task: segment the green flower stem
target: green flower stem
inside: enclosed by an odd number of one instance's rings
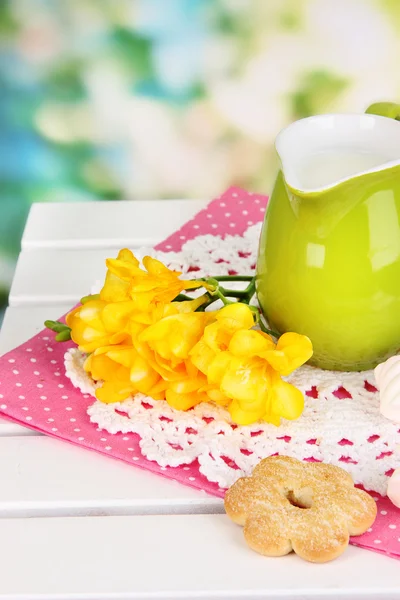
[[[46,320],[44,323],[45,327],[53,331],[57,334],[55,338],[57,342],[67,341],[71,339],[71,328],[64,324],[58,321]]]
[[[224,306],[234,303],[232,301],[228,300],[226,296],[219,287],[212,293],[216,295],[215,296],[223,302]]]
[[[219,290],[224,296],[229,297],[235,297],[239,299],[242,299],[247,300],[248,298],[248,294],[246,290],[228,290],[220,286]]]
[[[231,276],[229,275],[225,276],[214,276],[211,278],[218,282],[241,281],[252,281],[254,278],[254,276],[234,275]],[[208,278],[203,278],[204,281],[207,281]]]
[[[181,294],[183,293],[180,294],[172,301],[177,302],[187,301],[191,301],[195,298],[190,297],[185,294]]]
[[[45,327],[48,328],[57,333],[59,333],[65,330],[66,329],[70,329],[67,325],[58,321],[46,320],[44,323]]]
[[[204,296],[208,299],[199,307],[196,310],[200,312],[204,311],[209,306],[219,299],[223,302],[224,305],[233,304],[228,298],[233,298],[248,305],[253,297],[255,292],[255,276],[229,275],[227,276],[220,276],[204,278],[197,280],[204,282],[207,291]],[[228,282],[230,281],[244,281],[249,282],[248,285],[245,289],[237,290],[227,289],[219,284],[222,282]],[[179,294],[174,301],[186,301],[192,299],[184,294]]]
[[[56,335],[55,340],[58,342],[62,342],[71,340],[71,330],[68,328],[65,329]]]
[[[207,299],[202,305],[197,308],[195,312],[203,312],[210,306],[214,303],[216,302],[216,298],[212,296],[211,295],[208,291],[205,295],[207,298]]]
[[[252,299],[256,291],[256,284],[255,277],[253,277],[249,285],[245,290],[249,298],[249,302]]]
[[[281,335],[267,328],[262,321],[261,317],[259,315],[258,324],[260,328],[263,332],[276,338],[279,338],[280,336]]]
[[[242,290],[228,290],[220,286],[220,290],[225,296],[230,297],[235,297],[239,299],[243,299],[245,303],[249,304],[255,293],[255,277],[252,277],[249,284],[246,289]]]

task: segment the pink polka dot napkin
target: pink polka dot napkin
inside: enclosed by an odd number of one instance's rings
[[[101,453],[176,480],[186,485],[201,489],[215,496],[223,497],[225,491],[207,480],[199,471],[197,461],[189,466],[173,468],[160,466],[146,459],[141,455],[138,436],[134,434],[120,434],[112,435],[99,430],[90,422],[86,412],[88,405],[94,402],[92,398],[77,391],[65,376],[63,360],[65,350],[73,344],[57,344],[51,332],[45,330],[22,345],[0,358],[0,412],[2,416],[46,434]],[[215,200],[179,230],[159,245],[157,249],[179,251],[185,241],[202,234],[213,234],[223,236],[230,234],[242,235],[249,226],[262,220],[267,202],[266,196],[249,193],[237,188],[232,188]],[[388,499],[374,495],[378,506],[378,517],[372,529],[362,536],[353,539],[351,543],[400,559],[400,510],[393,506]]]

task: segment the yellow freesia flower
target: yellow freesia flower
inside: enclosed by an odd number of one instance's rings
[[[202,297],[191,301],[152,305],[147,311],[141,312],[134,310],[129,316],[129,324],[127,328],[132,345],[122,344],[97,348],[87,359],[85,367],[94,379],[104,381],[96,393],[97,398],[104,402],[122,401],[139,391],[156,399],[167,397],[167,401],[175,408],[185,410],[208,398],[205,393],[200,392],[200,388],[207,384],[206,378],[187,358],[190,350],[203,334],[206,324],[212,320],[215,313],[193,312],[203,301]]]
[[[274,350],[267,350],[262,355],[276,371],[278,371],[281,375],[286,376],[305,363],[312,355],[313,350],[311,342],[308,337],[295,333],[289,332],[282,335],[279,339]]]
[[[284,334],[276,343],[269,335],[253,329],[255,322],[253,309],[243,303],[230,303],[215,312],[195,312],[199,307],[213,297],[218,282],[187,281],[179,279],[181,273],[173,271],[154,258],[146,256],[141,265],[131,251],[123,248],[116,259],[108,259],[106,278],[99,297],[91,299],[72,311],[66,318],[74,342],[88,355],[84,367],[100,385],[96,391],[97,398],[105,403],[122,401],[139,392],[157,399],[164,399],[176,409],[187,410],[201,402],[208,401],[227,407],[234,422],[241,424],[249,424],[261,419],[279,425],[281,418],[294,419],[301,414],[304,404],[303,394],[282,378],[307,361],[313,353],[309,338],[293,333]],[[182,291],[203,286],[211,292],[192,300],[177,302],[173,301]]]
[[[206,326],[203,338],[195,345],[190,354],[193,364],[207,376],[208,383],[215,387],[208,392],[210,399],[219,398],[221,404],[226,404],[234,422],[240,424],[249,424],[261,419],[279,425],[281,417],[288,419],[297,419],[305,408],[303,394],[295,387],[281,379],[281,375],[287,375],[310,358],[312,354],[312,346],[309,338],[293,333],[284,334],[276,345],[270,336],[262,332],[251,329],[253,316],[249,308],[240,304],[233,304],[225,307],[219,311],[216,322]]]
[[[130,294],[132,299],[145,306],[150,302],[156,302],[167,303],[172,301],[180,293],[185,290],[195,289],[204,286],[202,282],[183,280],[179,279],[181,272],[169,270],[163,263],[147,255],[142,262],[146,270],[141,279],[133,280],[130,289]]]
[[[66,316],[66,323],[71,329],[71,338],[78,346],[81,351],[85,353],[90,353],[103,346],[107,346],[113,344],[119,344],[129,337],[129,333],[125,329],[134,306],[132,301],[113,303],[109,304],[101,300],[89,300],[84,304],[76,308]]]
[[[176,363],[188,358],[189,353],[195,344],[202,336],[208,319],[206,313],[187,313],[167,316],[156,323],[148,327],[139,337],[140,341],[148,343],[152,350],[162,358],[171,362],[172,366]]]
[[[168,307],[170,302],[184,289],[189,289],[201,286],[201,282],[178,280],[180,273],[169,270],[159,261],[146,256],[143,262],[147,270],[141,269],[139,262],[129,249],[124,249],[119,252],[117,259],[107,259],[108,271],[99,298],[89,301],[73,310],[67,317],[67,324],[71,329],[71,337],[82,352],[89,353],[101,347],[125,342],[132,335],[137,336],[142,330],[170,312],[192,312],[205,301],[205,295],[190,301],[175,303],[180,308]]]
[[[169,381],[179,379],[186,373],[186,362],[189,357],[189,353],[202,336],[206,326],[214,317],[214,313],[208,312],[179,312],[179,303],[173,303],[164,308],[164,316],[141,332],[134,341],[135,346],[139,352],[163,378]]]
[[[207,376],[209,366],[218,353],[227,350],[233,335],[236,331],[247,330],[254,326],[254,320],[253,313],[247,305],[239,303],[234,303],[226,306],[214,313],[215,317],[215,321],[207,326],[204,331],[204,335],[193,348],[190,353],[190,357],[194,365]]]
[[[239,358],[231,354],[227,367],[219,382],[220,388],[223,394],[232,399],[228,409],[234,422],[243,425],[249,424],[259,420],[263,420],[279,426],[281,417],[292,420],[300,416],[304,407],[304,398],[302,393],[292,385],[282,380],[279,374],[264,360],[256,356],[251,358]]]
[[[107,403],[120,402],[137,393],[142,393],[150,396],[155,399],[164,399],[166,386],[159,375],[137,352],[131,345],[109,346],[96,349],[86,360],[84,366],[85,370],[90,373],[94,381],[102,381],[102,385],[96,391],[96,397],[101,401]]]
[[[104,285],[100,293],[100,298],[107,302],[116,302],[130,300],[129,290],[131,274],[134,269],[139,269],[139,262],[130,250],[125,248],[119,251],[117,259],[109,259],[105,262],[108,267]],[[115,263],[119,268],[114,267]]]
[[[171,270],[158,260],[148,256],[144,257],[142,262],[145,269],[141,268],[139,262],[129,250],[124,249],[119,252],[117,259],[107,259],[106,264],[108,269],[105,282],[100,294],[101,300],[112,301],[131,300],[135,302],[136,308],[141,311],[146,311],[152,303],[169,303],[184,290],[194,289],[203,286],[202,282],[178,279],[181,273]]]
[[[206,325],[214,319],[216,312],[192,312],[202,303],[203,299],[199,298],[192,301],[184,302],[175,302],[167,304],[157,304],[149,315],[153,323],[141,328],[140,321],[144,320],[139,313],[131,317],[132,337],[134,347],[145,363],[161,376],[166,388],[165,396],[168,403],[175,408],[181,410],[186,410],[203,401],[209,401],[208,395],[201,389],[207,385],[207,378],[192,363],[189,359],[190,351],[203,335]]]

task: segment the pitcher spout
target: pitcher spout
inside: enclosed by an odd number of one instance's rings
[[[283,130],[276,139],[276,149],[279,156],[286,185],[297,195],[306,196],[325,192],[346,181],[371,173],[380,172],[400,165],[400,122],[386,117],[369,114],[340,114],[336,115],[320,115],[299,120]]]

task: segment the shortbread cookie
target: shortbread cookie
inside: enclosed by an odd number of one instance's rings
[[[369,494],[356,488],[350,475],[340,467],[316,462],[303,462],[293,458],[282,456],[272,456],[261,461],[254,470],[251,477],[240,478],[227,492],[225,498],[225,507],[227,515],[235,522],[244,526],[244,536],[250,548],[266,556],[282,556],[293,551],[306,560],[320,563],[329,561],[339,556],[348,546],[350,536],[361,535],[374,523],[377,511],[375,502]]]

